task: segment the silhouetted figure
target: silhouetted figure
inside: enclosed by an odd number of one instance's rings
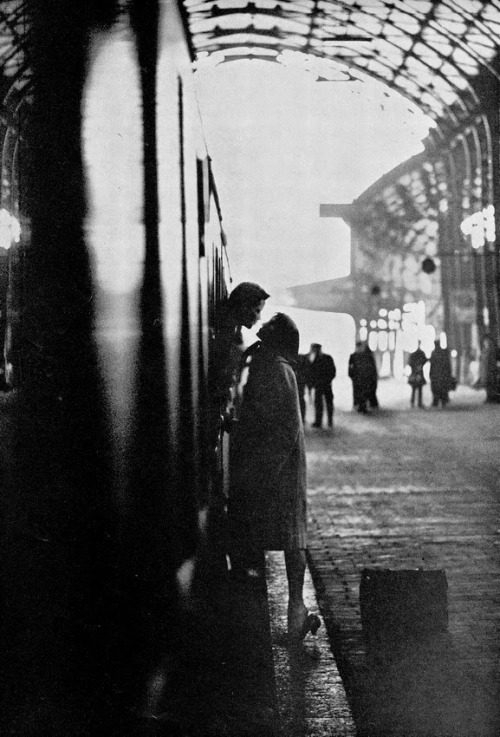
[[[432,406],[437,407],[440,402],[442,407],[445,407],[449,400],[448,393],[452,385],[452,376],[450,355],[448,349],[441,348],[439,341],[435,341],[435,347],[431,355],[430,362],[430,372],[429,376],[433,398]]]
[[[355,352],[349,356],[348,373],[353,385],[353,405],[359,412],[367,414],[367,403],[369,396],[373,397],[374,368],[376,373],[376,367],[374,367],[374,358],[372,353],[367,354],[363,342],[358,341],[355,348]]]
[[[377,395],[378,375],[377,367],[374,355],[367,343],[363,350],[366,357],[366,368],[368,375],[367,380],[366,397],[370,408],[377,409],[379,406]]]
[[[253,346],[247,382],[245,386],[238,420],[232,432],[230,451],[230,468],[229,519],[232,541],[231,561],[237,572],[249,572],[258,551],[271,550],[284,550],[289,592],[288,611],[288,635],[298,642],[310,631],[314,633],[320,625],[319,617],[308,612],[303,600],[303,587],[306,563],[306,461],[303,424],[301,420],[296,377],[294,367],[298,356],[299,334],[294,322],[283,313],[278,313],[259,330],[260,343]]]
[[[214,340],[211,358],[210,375],[210,391],[215,411],[220,418],[226,417],[231,400],[231,389],[235,384],[238,378],[241,358],[243,351],[243,342],[241,332],[241,327],[252,328],[260,318],[260,314],[269,295],[259,285],[249,282],[242,282],[234,288],[230,295],[220,306],[217,318],[217,329]],[[218,432],[222,418],[216,422]]]
[[[328,427],[333,427],[333,394],[331,384],[336,375],[336,368],[333,358],[329,355],[322,352],[322,346],[319,344],[311,344],[311,350],[314,355],[313,359],[309,366],[309,381],[314,390],[315,416],[315,421],[312,426],[318,428],[322,426],[324,403],[326,405]]]
[[[500,403],[500,347],[496,339],[491,334],[487,334],[483,340],[482,357],[484,384],[486,391],[486,402]]]
[[[199,564],[199,579],[205,576],[206,580],[222,571],[226,571],[227,538],[226,519],[227,496],[223,469],[224,445],[233,423],[236,409],[237,393],[236,385],[240,375],[243,350],[241,327],[251,328],[258,320],[268,295],[258,284],[243,282],[234,288],[229,297],[220,304],[216,317],[216,329],[211,348],[209,370],[209,416],[207,436],[207,463],[211,465],[214,483],[211,490],[209,524],[206,539],[211,542],[203,556],[203,575]]]
[[[420,346],[420,341],[418,347],[414,352],[410,354],[408,364],[410,366],[411,372],[408,381],[412,388],[410,403],[413,408],[417,397],[418,407],[423,408],[422,395],[422,388],[427,383],[424,376],[423,368],[428,359]]]

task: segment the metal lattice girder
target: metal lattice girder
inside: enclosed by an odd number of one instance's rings
[[[194,53],[199,63],[215,55],[218,61],[246,58],[264,58],[285,62],[287,53],[294,52],[323,59],[325,63],[324,79],[343,72],[355,77],[366,74],[383,82],[413,101],[440,125],[456,128],[482,105],[476,85],[478,77],[485,74],[496,84],[500,79],[497,55],[500,42],[500,0],[187,0],[183,1]]]
[[[500,42],[500,0],[184,0],[179,3],[184,12],[194,54],[198,62],[214,56],[220,61],[247,58],[261,58],[284,62],[288,53],[298,53],[324,61],[323,79],[362,78],[366,73],[406,96],[434,119],[439,126],[457,128],[481,107],[481,96],[477,83],[478,77],[489,78],[496,84],[500,81],[498,54]],[[23,88],[29,77],[27,0],[4,0],[0,5],[0,87],[4,109],[8,106],[9,92]]]

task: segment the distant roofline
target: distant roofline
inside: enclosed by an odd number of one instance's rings
[[[401,176],[416,168],[420,168],[424,162],[429,161],[429,153],[425,150],[401,163],[385,174],[365,190],[353,201],[353,205],[359,204],[370,199],[384,188],[391,185]]]

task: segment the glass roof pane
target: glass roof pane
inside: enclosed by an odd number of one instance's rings
[[[457,96],[454,90],[452,90],[443,83],[443,80],[440,80],[435,83],[435,87],[439,92],[439,96],[444,102],[446,104],[450,106],[457,100]]]
[[[441,118],[444,114],[444,108],[442,104],[437,100],[428,92],[424,91],[421,95],[421,102],[437,112]]]
[[[430,66],[434,69],[440,69],[442,62],[442,60],[434,50],[425,45],[421,43],[417,43],[412,51],[415,55],[423,60]]]
[[[477,46],[479,55],[482,57],[492,58],[496,52],[498,44],[495,39],[475,29],[470,29],[465,38],[467,44],[473,44]]]
[[[395,47],[391,44],[386,41],[378,40],[376,46],[376,54],[377,56],[387,60],[388,63],[392,66],[399,66],[403,61],[403,51]]]
[[[350,11],[346,8],[333,5],[329,2],[324,0],[318,3],[319,17],[331,21],[341,24],[347,22],[350,16]]]
[[[471,55],[466,52],[461,48],[456,48],[451,56],[456,65],[467,74],[473,76],[478,70],[478,64]]]
[[[402,49],[406,51],[410,49],[414,41],[413,37],[406,36],[401,30],[389,26],[385,28],[384,34],[385,38],[395,44]]]
[[[370,34],[377,35],[383,30],[383,23],[379,19],[369,16],[365,14],[357,13],[356,15],[357,19],[351,18],[351,22],[355,23],[357,29],[361,31],[365,31]]]
[[[445,92],[456,97],[456,93],[454,91],[452,87],[447,80],[445,74],[445,78],[436,76],[433,80],[433,84],[434,88],[438,91],[440,95],[444,95]]]
[[[399,75],[395,80],[396,83],[407,92],[411,94],[414,97],[418,97],[421,93],[421,87],[413,80],[403,75]]]
[[[413,35],[418,33],[420,29],[420,23],[418,19],[408,13],[404,13],[394,9],[390,14],[389,19],[395,25],[403,29],[405,32]]]
[[[449,56],[453,48],[451,42],[444,36],[438,32],[427,27],[422,34],[422,39],[430,46],[435,49],[437,53],[443,56]]]
[[[419,58],[413,56],[409,56],[406,61],[406,65],[411,74],[415,76],[429,77],[433,73],[423,63]]]
[[[459,15],[450,11],[441,5],[436,8],[435,16],[438,23],[444,30],[456,36],[460,36],[464,34],[467,28],[467,25],[462,17]]]
[[[457,6],[468,13],[475,14],[480,12],[485,4],[484,0],[453,0],[454,5]]]
[[[500,8],[493,7],[493,6],[487,3],[484,8],[482,15],[482,20],[488,24],[488,28],[494,32],[498,39],[500,32]]]
[[[357,3],[358,6],[363,8],[363,10],[384,19],[389,15],[390,9],[384,1],[380,2],[380,0],[359,0]]]
[[[474,53],[477,57],[484,59],[487,61],[493,61],[496,54],[494,49],[486,49],[482,43],[476,43],[468,41],[467,43],[469,47]],[[479,69],[479,62],[475,61],[476,73]]]
[[[465,77],[458,75],[454,77],[453,82],[456,87],[463,91],[467,89],[469,89],[469,83],[468,81]]]
[[[407,8],[420,13],[427,15],[430,11],[433,3],[429,1],[425,0],[405,0],[404,4]]]
[[[382,64],[377,61],[371,60],[367,66],[367,70],[372,73],[387,80],[392,81],[394,75],[393,70]]]

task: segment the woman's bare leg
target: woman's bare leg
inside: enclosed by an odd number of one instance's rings
[[[285,560],[288,584],[289,596],[289,605],[296,606],[303,604],[303,591],[306,563],[305,549],[294,548],[296,549],[285,550]]]
[[[315,635],[320,625],[320,620],[318,616],[309,613],[303,599],[303,592],[306,564],[306,554],[304,549],[294,548],[285,550],[285,560],[289,591],[287,624],[289,637],[295,642],[300,642],[310,630]]]
[[[288,584],[288,609],[287,624],[288,634],[293,637],[298,637],[304,625],[308,612],[303,600],[303,591],[306,563],[305,550],[297,548],[293,549],[285,550],[285,560]]]

